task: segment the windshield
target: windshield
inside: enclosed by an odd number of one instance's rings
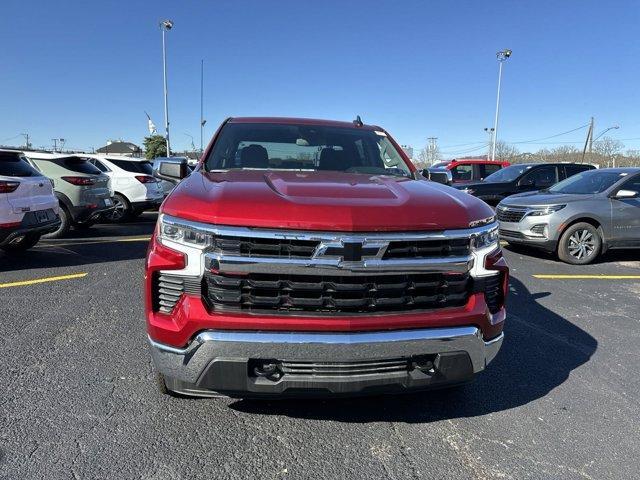
[[[206,171],[238,169],[323,171],[335,171],[381,175],[411,176],[411,171],[385,133],[357,128],[347,128],[313,125],[297,125],[230,123],[225,125],[217,140],[214,148],[206,160]]]
[[[486,177],[484,181],[492,183],[505,182],[511,182],[515,180],[519,177],[525,172],[531,168],[531,165],[514,165],[502,169]]]
[[[571,194],[594,194],[603,192],[627,175],[626,173],[602,171],[594,170],[590,170],[570,177],[554,185],[548,190],[550,193]]]

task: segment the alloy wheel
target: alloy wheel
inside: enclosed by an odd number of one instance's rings
[[[118,221],[122,219],[125,215],[126,211],[126,205],[117,196],[113,198],[114,208],[107,213],[106,214],[107,219],[111,221]]]
[[[590,256],[594,253],[596,246],[596,242],[592,233],[586,229],[576,230],[569,238],[568,245],[568,250],[570,255],[579,260]]]

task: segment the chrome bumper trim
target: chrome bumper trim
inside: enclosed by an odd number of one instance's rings
[[[211,330],[202,332],[185,348],[175,348],[149,339],[155,365],[162,374],[181,381],[195,384],[202,373],[211,362],[222,359],[277,359],[291,361],[325,361],[329,362],[385,359],[452,352],[468,352],[475,373],[482,371],[497,354],[504,338],[503,334],[485,343],[480,329],[473,326],[462,327],[347,333],[292,332],[252,332]]]

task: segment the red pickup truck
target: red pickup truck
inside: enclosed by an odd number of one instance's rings
[[[230,118],[219,128],[194,171],[189,176],[185,160],[161,159],[154,164],[155,176],[166,179],[183,179],[164,201],[146,259],[145,289],[147,330],[161,391],[192,396],[258,396],[345,395],[396,392],[465,383],[495,357],[502,343],[508,268],[500,250],[494,213],[482,200],[423,178],[390,135],[381,127],[345,122],[283,118]]]

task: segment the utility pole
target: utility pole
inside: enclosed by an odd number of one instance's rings
[[[586,151],[587,151],[587,147],[589,150],[589,154],[591,154],[592,150],[593,139],[594,119],[594,117],[591,117],[586,139],[582,154],[581,163],[584,163]]]
[[[427,140],[428,143],[427,148],[427,155],[428,161],[432,164],[433,164],[435,159],[435,155],[437,151],[437,137],[428,137]]]
[[[499,110],[500,100],[501,80],[503,67],[503,63],[512,55],[512,51],[509,49],[505,49],[505,50],[497,52],[496,56],[499,63],[499,72],[497,92],[496,105],[494,125],[493,139],[491,153],[491,160],[495,160],[495,153],[498,128]]]
[[[21,133],[21,134],[25,139],[25,146],[28,151],[31,147],[31,145],[29,139],[29,134],[27,133]]]
[[[54,152],[57,152],[57,143],[58,139],[54,138],[55,139],[52,139],[53,144],[53,148]]]

